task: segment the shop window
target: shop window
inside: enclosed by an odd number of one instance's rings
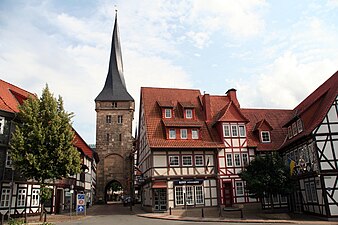
[[[183,192],[183,186],[176,186],[175,189],[175,204],[178,205],[184,205]]]
[[[203,186],[195,186],[195,194],[196,198],[195,200],[196,204],[204,204],[204,199]]]
[[[203,156],[201,155],[196,155],[195,158],[195,166],[203,166],[204,164],[203,160]]]

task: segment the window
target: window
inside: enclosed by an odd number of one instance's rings
[[[169,129],[169,139],[176,139],[176,130],[174,129]]]
[[[26,194],[26,189],[18,189],[17,202],[17,206],[21,207],[24,206],[25,206]]]
[[[192,156],[183,156],[182,159],[182,165],[185,166],[191,166],[192,164]]]
[[[287,203],[287,196],[283,195],[281,195],[281,203]]]
[[[172,166],[179,166],[179,157],[177,156],[169,156],[169,165]]]
[[[236,154],[238,153],[234,154],[234,160],[235,166],[241,166],[240,155],[241,154]]]
[[[239,133],[240,137],[245,137],[246,136],[245,127],[244,125],[240,125],[238,126],[239,130]]]
[[[189,205],[193,205],[194,203],[194,193],[193,186],[186,186],[186,204]]]
[[[268,131],[262,131],[261,134],[262,142],[265,143],[270,142],[270,132]]]
[[[181,139],[187,139],[187,129],[181,129],[180,132]]]
[[[7,207],[9,206],[10,194],[10,189],[8,188],[3,188],[2,191],[1,195],[1,199],[0,206],[3,207]]]
[[[119,140],[121,143],[122,139],[122,134],[119,134]]]
[[[192,113],[192,109],[187,109],[185,110],[186,116],[187,119],[191,119],[193,117]]]
[[[236,196],[240,196],[244,195],[244,193],[243,182],[241,181],[236,181],[235,184],[236,192]]]
[[[111,115],[107,115],[106,118],[106,123],[111,123]]]
[[[288,128],[288,136],[290,140],[293,136],[292,129],[290,125]]]
[[[295,122],[292,124],[292,126],[293,136],[297,135],[297,126]]]
[[[106,137],[106,141],[109,142],[110,138],[110,136],[107,132]]]
[[[248,163],[248,154],[247,153],[243,153],[242,156],[244,166],[248,165],[249,161]]]
[[[312,202],[312,196],[310,187],[310,183],[305,183],[305,193],[306,191],[307,202]]]
[[[32,201],[31,205],[34,206],[39,206],[39,197],[40,191],[37,189],[33,189],[32,192]]]
[[[230,137],[230,126],[228,125],[223,125],[223,129],[224,137]]]
[[[117,123],[120,124],[124,123],[123,122],[123,116],[122,115],[118,115],[118,119]]]
[[[12,163],[10,151],[8,148],[6,155],[6,167],[12,167]]]
[[[112,107],[115,108],[117,107],[117,102],[112,102]]]
[[[279,203],[279,196],[276,194],[275,193],[272,197],[273,199],[274,204],[275,203]]]
[[[195,186],[195,194],[196,198],[195,200],[196,204],[204,204],[204,198],[203,187],[201,186]]]
[[[193,129],[192,132],[192,139],[198,139],[199,137],[198,130],[197,129]]]
[[[297,121],[297,125],[298,133],[302,132],[303,130],[303,125],[301,119],[298,119]]]
[[[175,189],[175,201],[176,205],[184,205],[183,196],[183,186],[176,186]]]
[[[314,182],[312,182],[311,184],[310,182],[310,187],[311,191],[312,199],[313,202],[317,202],[317,193],[316,186]]]
[[[232,158],[232,154],[226,154],[227,166],[233,166]]]
[[[172,116],[172,114],[171,111],[172,113],[171,109],[165,109],[165,118],[171,118]]]
[[[233,137],[237,137],[238,136],[238,132],[237,127],[236,125],[232,125],[231,127],[232,131],[232,135]]]
[[[4,117],[0,117],[0,134],[3,134],[4,132],[5,118]]]
[[[195,166],[203,166],[204,165],[203,156],[201,155],[196,155],[195,158]]]

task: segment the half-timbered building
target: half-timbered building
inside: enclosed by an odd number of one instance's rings
[[[297,182],[297,191],[292,195],[290,207],[295,212],[302,212],[311,213],[328,217],[338,217],[338,115],[338,95],[338,71],[326,81],[298,105],[294,109],[292,114],[284,125],[288,130],[288,134],[285,142],[281,147],[281,151],[285,157],[285,161],[291,165],[291,169]]]
[[[217,207],[219,203],[217,175],[217,150],[224,145],[220,142],[215,130],[210,130],[204,119],[203,102],[200,92],[196,90],[153,88],[141,88],[141,95],[139,121],[138,152],[138,167],[142,173],[141,178],[140,189],[143,207],[149,211],[164,211],[170,208],[175,209],[203,207]]]
[[[34,214],[40,212],[40,186],[33,180],[27,180],[21,176],[19,172],[14,170],[12,166],[9,144],[11,135],[15,128],[16,124],[20,123],[17,117],[19,110],[18,106],[24,102],[29,96],[36,97],[35,95],[29,92],[7,82],[0,80],[0,191],[1,195],[0,200],[0,214],[7,216],[21,216],[25,214]],[[95,166],[98,161],[97,153],[93,152],[79,134],[74,130],[75,135],[74,142],[74,146],[80,151],[82,162],[82,172],[66,179],[51,182],[49,187],[54,190],[50,201],[46,202],[46,210],[51,213],[59,213],[65,210],[69,210],[70,202],[75,200],[75,193],[85,193],[90,201],[93,197],[93,192],[96,188],[92,185],[95,184]]]

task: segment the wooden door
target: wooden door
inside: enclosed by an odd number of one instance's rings
[[[62,200],[63,190],[61,189],[57,189],[55,201],[55,212],[56,214],[60,214],[61,213],[62,205]]]
[[[231,207],[233,203],[233,201],[232,186],[231,182],[224,182],[223,185],[223,198],[225,207]]]

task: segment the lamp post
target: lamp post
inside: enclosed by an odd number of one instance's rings
[[[70,194],[71,195],[70,198],[71,196],[70,203],[70,216],[72,219],[72,211],[73,203],[73,199],[74,185],[71,185]]]

